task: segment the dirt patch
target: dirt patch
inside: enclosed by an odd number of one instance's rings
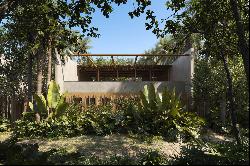
[[[216,133],[210,130],[208,130],[207,133],[202,135],[201,137],[207,141],[210,142],[226,142],[230,141],[231,142],[235,140],[234,138],[228,137],[224,135]]]
[[[83,136],[71,138],[51,139],[39,139],[23,140],[18,143],[38,143],[39,147],[39,151],[45,152],[54,149],[60,149],[62,148],[66,150],[70,153],[73,152],[79,152],[85,155],[93,155],[97,156],[101,158],[112,155],[128,155],[132,157],[142,152],[150,149],[154,149],[158,150],[167,157],[175,155],[179,155],[181,148],[185,144],[181,143],[171,143],[160,140],[153,141],[152,143],[148,143],[140,141],[134,138],[130,138],[125,135],[110,135],[105,137],[99,136]]]

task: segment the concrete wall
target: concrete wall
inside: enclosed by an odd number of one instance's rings
[[[63,92],[64,86],[64,81],[78,81],[77,63],[78,62],[73,61],[69,56],[65,57],[65,64],[63,64],[59,54],[58,54],[56,50],[57,63],[55,69],[55,81],[59,84],[60,88],[60,92]]]
[[[192,53],[193,49],[191,49],[186,52],[183,54],[188,54],[191,56],[182,56],[176,59],[172,64],[172,68],[170,70],[170,81],[179,81],[186,82],[190,84],[193,76],[194,68],[194,56],[193,58]]]
[[[64,91],[70,93],[137,93],[141,90],[143,89],[144,85],[148,85],[152,82],[64,82]],[[157,91],[161,93],[163,90],[163,88],[167,86],[168,88],[173,89],[175,86],[177,94],[178,93],[184,93],[185,90],[184,87],[185,84],[182,82],[153,82],[155,87]]]
[[[63,65],[64,75],[64,81],[78,81],[77,68],[77,62],[73,61],[70,57],[66,57],[65,63],[66,61],[67,63],[66,62],[64,66]]]
[[[189,108],[187,109],[189,109],[192,104],[192,100],[191,102],[192,96],[192,80],[194,73],[194,63],[193,48],[191,48],[183,54],[185,54],[191,55],[189,56],[182,56],[177,59],[173,62],[172,67],[170,70],[170,81],[173,82],[180,82],[178,81],[185,83],[184,86],[185,92],[187,95],[187,100]]]
[[[60,92],[63,92],[64,86],[64,77],[63,72],[63,68],[62,64],[63,66],[59,53],[58,55],[57,49],[55,49],[57,61],[57,63],[55,67],[55,81],[59,84],[60,88]]]
[[[61,86],[61,92],[63,91],[83,93],[99,92],[102,93],[135,93],[142,89],[144,85],[148,84],[150,82],[79,82],[78,77],[77,66],[77,62],[70,59],[71,58],[66,56],[65,65],[62,64],[59,55],[57,55],[58,62],[59,62],[56,66],[56,82]],[[166,86],[172,87],[176,86],[176,91],[184,93],[189,95],[187,96],[191,96],[191,89],[192,85],[191,81],[193,76],[194,68],[194,60],[192,55],[193,49],[189,49],[189,50],[183,54],[188,54],[191,56],[184,56],[180,57],[174,61],[170,70],[169,75],[170,77],[169,82],[156,82],[156,86],[159,90],[164,85],[168,85]]]

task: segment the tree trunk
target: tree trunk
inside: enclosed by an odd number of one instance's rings
[[[11,124],[13,124],[13,123],[16,119],[16,110],[17,112],[16,107],[16,101],[15,94],[13,94],[13,96],[11,98]]]
[[[227,95],[229,102],[229,110],[231,114],[232,128],[233,135],[234,135],[238,144],[241,144],[240,138],[240,134],[238,129],[236,125],[237,125],[237,119],[236,114],[235,105],[233,97],[233,88],[232,77],[229,69],[228,62],[228,61],[224,54],[222,52],[222,57],[224,68],[226,73],[227,81]]]
[[[226,101],[222,99],[220,102],[220,121],[221,121],[223,125],[225,125],[226,119]]]
[[[242,55],[243,62],[248,84],[248,90],[249,88],[249,46],[245,36],[244,29],[242,21],[239,10],[237,0],[230,0],[231,8],[232,8],[233,16],[235,20],[236,24],[237,35],[238,35],[239,50]]]
[[[28,80],[28,101],[31,102],[32,102],[32,93],[33,89],[32,82],[33,81],[32,76],[32,74],[33,70],[32,72],[33,59],[32,54],[29,54],[28,59],[28,75],[27,80],[28,78],[27,82]]]
[[[44,53],[43,48],[39,48],[37,55],[36,53],[37,57],[37,89],[36,91],[37,95],[42,95],[43,79],[43,71],[42,73],[43,69],[42,71],[43,67],[42,68],[43,64],[43,60],[42,60],[44,56],[43,53],[43,51]],[[40,118],[41,119],[39,114],[38,111],[37,105],[36,104],[35,109],[36,112],[35,117],[37,122],[40,122]]]
[[[51,47],[51,41],[49,41],[48,54],[47,52],[48,56],[48,65],[47,80],[47,89],[48,87],[48,86],[51,80],[52,68],[52,47],[51,49],[52,45]]]
[[[42,58],[44,57],[40,57],[44,55],[38,54],[37,61],[37,89],[36,93],[39,95],[43,94],[42,93],[43,81],[43,75],[42,64],[43,66],[42,62]]]

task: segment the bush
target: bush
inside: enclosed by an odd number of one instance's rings
[[[85,111],[75,110],[73,111],[69,109],[65,112],[65,115],[55,119],[46,120],[44,119],[39,122],[33,121],[29,121],[24,119],[22,120],[16,121],[15,126],[13,130],[19,137],[50,137],[48,138],[57,137],[70,137],[89,134],[102,135],[112,134],[114,132],[118,132],[122,131],[122,127],[123,115],[121,111],[112,111],[112,105],[106,105],[104,106],[94,106],[88,107]],[[76,108],[76,106],[72,106],[68,108]]]
[[[219,143],[208,143],[206,146],[202,145],[190,144],[182,149],[181,156],[173,158],[172,163],[174,165],[249,165],[249,138],[245,139],[244,140],[242,145],[238,145],[234,142],[226,142],[218,144]]]
[[[108,104],[95,106],[93,105],[83,109],[80,106],[74,103],[68,106],[68,107],[61,116],[55,118],[43,119],[39,122],[29,121],[31,115],[23,117],[24,119],[16,122],[14,130],[20,137],[57,137],[61,136],[66,137],[70,137],[82,135],[108,135],[114,133],[131,133],[145,135],[149,136],[154,135],[162,136],[172,141],[176,141],[180,137],[186,140],[192,138],[197,137],[200,128],[203,123],[202,119],[192,113],[185,111],[178,97],[173,92],[167,91],[164,92],[162,98],[158,100],[156,97],[152,100],[150,96],[157,96],[156,95],[152,86],[148,96],[144,96],[145,100],[142,98],[120,98]],[[145,101],[147,97],[149,102]]]
[[[145,153],[144,153],[140,156],[139,165],[168,165],[169,163],[167,159],[162,156],[159,152],[160,151],[154,150],[150,150],[148,151]]]
[[[194,77],[192,81],[193,82],[194,98],[194,106],[197,107],[203,102],[205,102],[209,105],[209,109],[210,114],[205,117],[208,123],[207,125],[213,129],[217,130],[222,128],[220,117],[220,111],[221,113],[220,103],[221,101],[228,102],[226,98],[227,82],[225,71],[222,62],[217,60],[217,59],[212,57],[206,58],[200,58],[198,57],[195,61]],[[234,57],[233,59],[228,58],[228,63],[229,67],[232,77],[232,84],[234,91],[233,97],[238,100],[235,100],[235,108],[237,111],[237,117],[240,127],[248,128],[249,124],[249,97],[247,80],[245,74],[242,59],[239,57]],[[230,120],[228,113],[225,118]],[[227,120],[226,123],[230,125],[231,121]]]
[[[88,156],[83,155],[77,152],[69,153],[62,149],[58,150],[53,149],[48,152],[46,152],[48,157],[46,162],[57,165],[65,165],[63,164],[70,165],[150,165],[164,165],[168,164],[168,160],[166,158],[159,154],[159,152],[154,150],[150,150],[143,152],[142,152],[136,156],[130,157],[132,156],[126,155],[114,155],[108,156],[104,158],[100,158],[94,155]]]
[[[6,164],[9,165],[26,165],[44,163],[45,160],[46,162],[46,156],[43,154],[38,152],[38,145],[36,144],[16,144],[12,146],[7,150],[7,159]]]
[[[168,138],[169,136],[169,140],[176,140],[178,136],[182,136],[184,138],[194,138],[198,137],[198,133],[201,127],[204,123],[203,119],[199,117],[193,113],[185,111],[185,106],[181,103],[180,96],[175,95],[175,90],[171,91],[165,88],[162,94],[157,93],[152,83],[148,86],[144,86],[144,91],[140,93],[141,100],[139,108],[141,109],[139,113],[141,121],[141,127],[148,133],[155,135],[161,135]]]
[[[2,132],[9,131],[11,126],[11,125],[9,120],[3,117],[0,117],[0,132]]]

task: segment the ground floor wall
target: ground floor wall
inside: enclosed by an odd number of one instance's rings
[[[171,90],[175,90],[176,94],[181,96],[182,101],[186,104],[188,104],[190,99],[188,98],[188,94],[189,92],[185,82],[167,82],[169,81],[161,82],[157,82],[141,81],[127,82],[124,81],[120,82],[64,82],[64,92],[67,92],[67,100],[71,102],[75,101],[84,105],[97,104],[106,103],[107,101],[122,97],[138,96],[139,92],[143,89],[145,85],[153,84],[155,88],[158,93],[162,93],[165,87],[166,87]]]

